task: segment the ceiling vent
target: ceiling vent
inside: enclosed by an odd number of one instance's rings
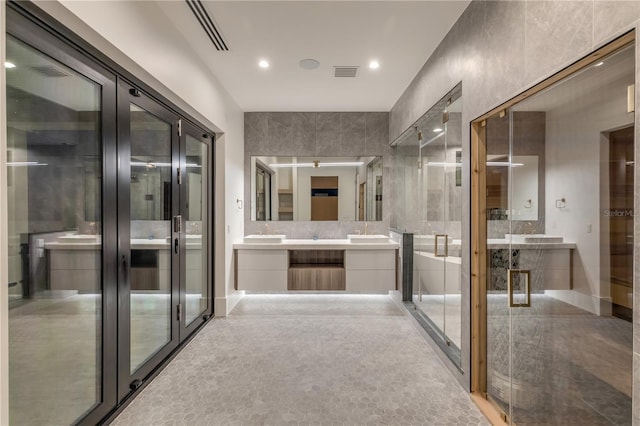
[[[357,66],[334,66],[334,77],[356,77],[358,72],[359,67]]]
[[[69,76],[70,75],[52,65],[44,65],[42,66],[32,66],[31,69],[47,77],[56,77],[56,78]]]
[[[185,0],[205,32],[215,47],[219,51],[227,51],[229,50],[226,43],[221,34],[215,22],[208,13],[200,0]]]

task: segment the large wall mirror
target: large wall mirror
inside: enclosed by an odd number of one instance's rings
[[[383,185],[383,175],[382,158],[378,156],[340,157],[294,157],[272,156],[251,156],[251,219],[261,221],[382,221]]]

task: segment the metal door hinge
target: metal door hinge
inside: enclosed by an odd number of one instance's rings
[[[181,321],[182,311],[182,304],[178,304],[177,307],[177,311],[176,309],[177,315],[177,321]]]
[[[178,185],[182,184],[182,178],[181,169],[179,166],[177,169],[177,181]]]
[[[182,225],[182,219],[181,215],[176,215],[178,216],[174,216],[174,232],[179,233],[183,231],[181,229]]]
[[[182,123],[181,119],[179,119],[177,125],[178,123],[178,136],[181,136],[182,134]]]

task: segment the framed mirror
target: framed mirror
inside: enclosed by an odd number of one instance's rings
[[[378,156],[339,157],[295,157],[273,156],[251,156],[251,219],[257,221],[381,221],[383,212],[383,175],[382,158]]]

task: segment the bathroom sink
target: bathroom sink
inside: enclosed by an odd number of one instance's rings
[[[563,236],[553,236],[542,234],[505,234],[505,237],[508,241],[509,239],[514,243],[563,243]]]
[[[352,243],[387,243],[390,241],[388,236],[382,235],[360,235],[354,234],[356,235],[347,235],[348,240]]]
[[[244,243],[281,243],[287,237],[284,235],[248,235],[243,238]]]
[[[58,237],[58,242],[63,243],[101,243],[101,235],[93,235],[75,234],[72,235],[66,235]]]

